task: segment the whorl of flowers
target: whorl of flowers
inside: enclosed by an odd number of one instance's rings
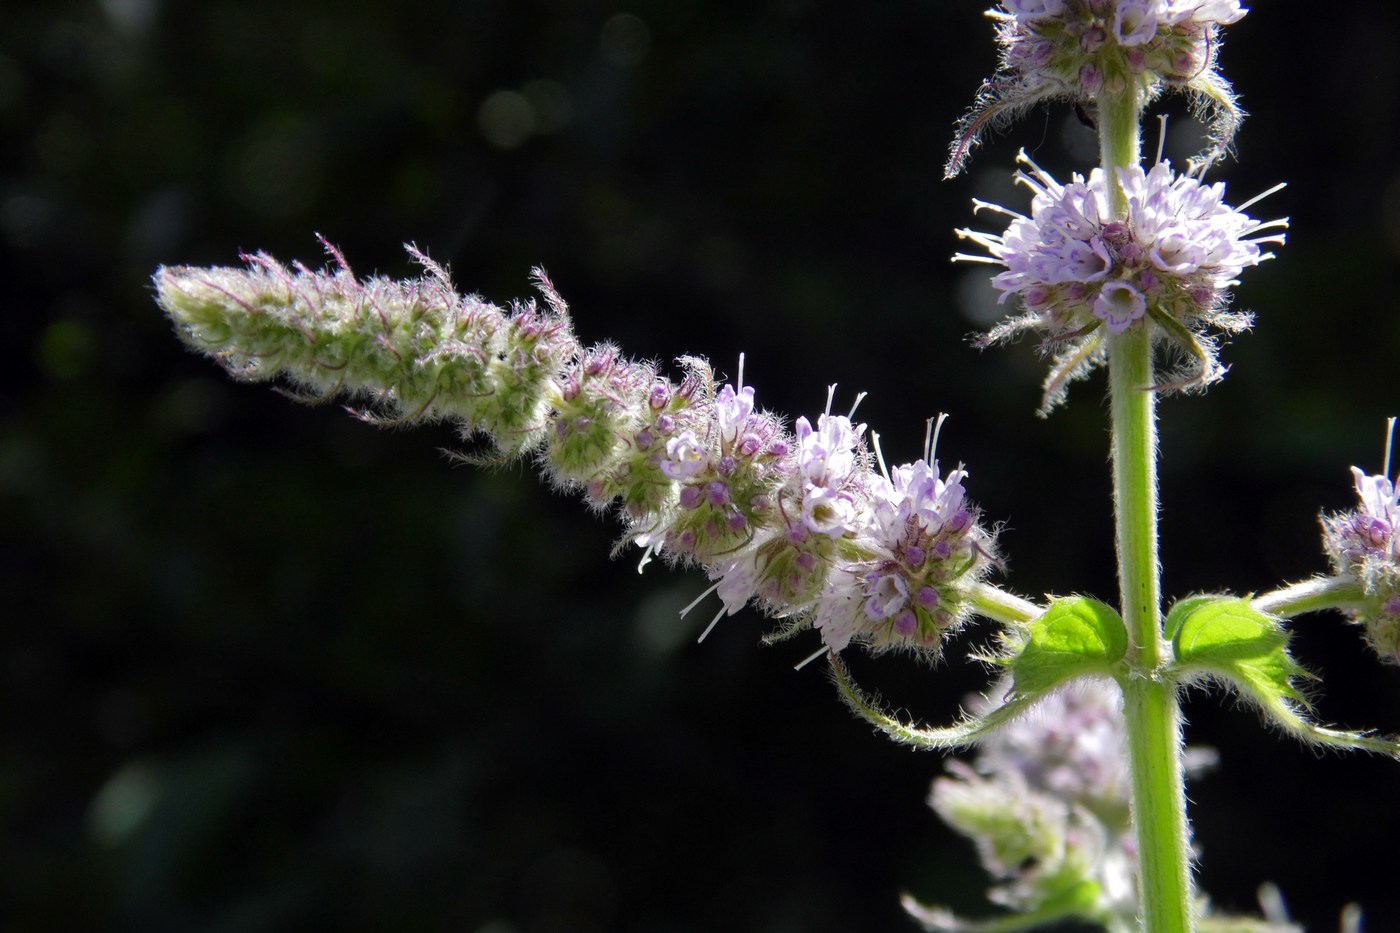
[[[1026,313],[996,327],[983,340],[990,344],[1027,330],[1040,330],[1057,353],[1041,407],[1044,413],[1062,399],[1067,385],[1101,360],[1103,333],[1119,334],[1131,327],[1153,327],[1183,350],[1191,362],[1164,389],[1206,385],[1223,375],[1207,326],[1232,334],[1250,326],[1250,316],[1227,311],[1228,291],[1244,268],[1273,257],[1260,245],[1284,243],[1287,220],[1257,221],[1242,211],[1259,198],[1238,209],[1225,204],[1223,182],[1207,186],[1192,174],[1176,174],[1165,160],[1145,171],[1136,165],[1117,170],[1116,181],[1126,197],[1127,217],[1116,220],[1110,210],[1107,175],[1097,168],[1062,185],[1022,153],[1016,180],[1034,191],[1030,217],[988,202],[974,201],[975,207],[1009,215],[1012,220],[1002,235],[962,229],[958,235],[985,248],[990,256],[957,254],[954,260],[984,262],[1005,268],[991,279],[1003,303],[1015,296]]]
[[[994,733],[972,762],[950,761],[947,776],[934,780],[928,802],[943,820],[975,843],[983,867],[1000,883],[989,895],[993,902],[1024,915],[1036,915],[1051,904],[1074,905],[1061,919],[1073,917],[1106,923],[1119,918],[1131,921],[1137,911],[1136,860],[1129,810],[1129,785],[1120,693],[1112,682],[1090,680],[1046,696],[1025,716]],[[906,909],[933,929],[961,929],[946,912],[905,900]]]
[[[1182,89],[1191,95],[1198,113],[1211,121],[1211,147],[1197,162],[1208,166],[1226,152],[1243,117],[1230,86],[1216,69],[1220,27],[1239,21],[1247,11],[1235,0],[1005,0],[987,14],[998,21],[997,39],[1001,52],[998,73],[983,84],[973,108],[960,123],[945,170],[948,177],[958,174],[986,128],[1004,123],[1037,103],[1056,99],[1091,108],[1101,95],[1121,96],[1135,89],[1148,101],[1165,88]]]
[[[1400,498],[1392,480],[1387,475],[1369,475],[1357,467],[1351,467],[1360,506],[1355,510],[1323,517],[1324,545],[1337,574],[1352,576],[1361,584],[1365,599],[1365,606],[1350,608],[1349,613],[1353,620],[1363,625],[1367,642],[1381,659],[1400,665]]]
[[[950,760],[946,775],[933,780],[928,803],[943,820],[974,843],[983,868],[998,882],[988,895],[992,902],[1015,912],[983,922],[961,918],[944,908],[922,904],[906,894],[902,906],[927,929],[941,933],[967,933],[978,930],[1031,930],[1076,920],[1114,931],[1139,930],[1137,878],[1139,862],[1130,809],[1131,790],[1121,691],[1111,680],[1085,679],[1045,695],[1027,713],[991,734],[972,761]],[[1258,920],[1218,914],[1203,902],[1201,929],[1301,933],[1301,928],[1281,918]],[[1197,774],[1217,760],[1212,749],[1186,748],[1184,759],[1187,774]],[[970,705],[975,713],[990,710],[1005,701],[1010,679]]]
[[[993,544],[964,495],[962,469],[940,475],[930,442],[922,460],[887,471],[865,444],[865,426],[828,410],[815,423],[799,417],[793,434],[776,416],[756,408],[754,388],[738,381],[719,386],[705,361],[683,357],[684,376],[677,385],[652,365],[629,360],[610,344],[582,348],[573,335],[566,305],[541,272],[535,276],[546,307],[529,302],[508,311],[455,291],[445,270],[410,248],[426,274],[413,280],[357,279],[333,248],[334,269],[315,271],[258,254],[246,258],[246,268],[163,267],[155,276],[157,299],[189,346],[218,358],[235,376],[256,380],[284,379],[320,399],[343,393],[369,403],[361,417],[395,423],[448,419],[466,435],[486,435],[502,456],[534,455],[554,486],[582,491],[594,508],[617,508],[628,529],[623,539],[674,562],[699,565],[711,576],[723,606],[715,621],[755,600],[766,613],[785,619],[784,634],[817,627],[826,650],[839,651],[852,642],[937,655],[943,637],[969,615],[969,590],[990,568]]]

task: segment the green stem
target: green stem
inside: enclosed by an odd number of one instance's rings
[[[1283,618],[1289,618],[1305,613],[1331,609],[1360,609],[1366,606],[1365,592],[1361,584],[1355,577],[1345,575],[1328,578],[1318,578],[1291,585],[1253,598],[1251,603],[1255,609]]]
[[[986,583],[979,582],[970,589],[969,598],[978,613],[992,619],[1010,625],[1024,625],[1032,621],[1044,612],[1044,608],[1034,603]]]
[[[1128,670],[1123,678],[1124,708],[1139,859],[1141,913],[1146,933],[1189,933],[1194,927],[1182,756],[1181,717],[1175,685],[1158,676],[1171,657],[1163,639],[1158,551],[1157,440],[1152,349],[1147,320],[1108,341],[1115,525],[1122,614],[1129,636]],[[1127,93],[1102,95],[1098,103],[1103,167],[1108,177],[1109,206],[1114,217],[1126,217],[1128,207],[1114,170],[1138,163],[1140,99],[1133,87]]]

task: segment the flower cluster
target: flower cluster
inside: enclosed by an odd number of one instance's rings
[[[715,620],[754,601],[794,632],[815,626],[827,650],[840,651],[853,641],[878,649],[904,647],[930,656],[970,611],[970,591],[991,565],[992,540],[964,495],[962,468],[940,475],[930,442],[923,460],[887,471],[865,444],[865,426],[828,410],[815,423],[799,417],[792,433],[776,416],[756,408],[755,389],[739,380],[719,386],[705,361],[682,357],[685,375],[675,384],[651,364],[630,361],[609,343],[584,349],[572,335],[567,307],[541,272],[536,276],[546,307],[526,302],[507,312],[472,296],[458,296],[444,269],[414,251],[427,274],[415,280],[357,279],[333,249],[336,267],[328,272],[285,266],[262,254],[247,258],[247,269],[167,267],[156,274],[157,299],[190,345],[214,356],[240,377],[261,380],[284,378],[320,397],[342,392],[371,400],[365,417],[403,422],[443,419],[458,422],[464,435],[487,435],[504,456],[534,454],[553,485],[582,491],[596,509],[616,507],[627,526],[626,540],[675,562],[700,565],[709,574],[724,606]]]
[[[983,867],[1001,883],[989,895],[993,902],[1025,915],[1038,915],[1050,904],[1074,905],[1061,919],[1074,917],[1108,924],[1115,917],[1131,921],[1137,912],[1136,860],[1129,811],[1130,790],[1119,691],[1110,681],[1089,680],[1045,697],[1029,714],[994,733],[973,762],[949,761],[948,776],[935,779],[928,802],[944,821],[974,841]],[[944,912],[906,901],[906,908],[933,929],[957,929]]]
[[[1140,930],[1137,882],[1139,862],[1131,815],[1131,786],[1120,688],[1110,680],[1085,679],[1044,696],[1028,712],[990,735],[972,762],[953,760],[946,765],[948,774],[934,780],[928,803],[942,819],[973,842],[984,869],[999,883],[987,893],[991,902],[1015,912],[983,923],[965,920],[946,909],[903,898],[904,908],[928,930],[949,933],[996,929],[1006,931],[1045,929],[1049,924],[1079,921],[1112,931]],[[1201,930],[1253,930],[1259,933],[1301,933],[1280,908],[1264,903],[1267,920],[1222,915],[1201,903]],[[1188,774],[1197,775],[1217,761],[1213,749],[1186,748],[1183,761]],[[1003,703],[1011,684],[1006,680],[989,696],[973,702],[975,710],[987,711]]]
[[[828,650],[839,651],[854,641],[878,650],[901,647],[936,657],[944,637],[969,615],[969,586],[981,578],[992,561],[992,539],[976,522],[976,510],[966,501],[962,468],[941,476],[930,445],[924,460],[878,472],[864,441],[866,426],[830,412],[831,397],[815,428],[806,417],[797,419],[794,437],[787,438],[768,416],[753,414],[753,388],[724,386],[716,396],[711,441],[702,442],[690,431],[668,441],[662,472],[684,479],[678,509],[645,517],[638,542],[673,556],[694,557],[706,566],[723,605],[709,626],[738,611],[754,596],[769,614],[789,620],[786,634],[814,625]],[[744,468],[747,461],[765,465],[756,472]]]
[[[1369,475],[1357,467],[1352,468],[1360,508],[1323,518],[1324,545],[1337,574],[1354,577],[1362,586],[1365,604],[1348,609],[1353,620],[1364,625],[1367,642],[1381,659],[1400,665],[1400,498],[1393,482],[1387,475]]]
[[[1026,313],[995,328],[985,339],[992,343],[1031,328],[1045,332],[1050,342],[1066,344],[1047,383],[1043,411],[1062,399],[1065,385],[1097,362],[1103,330],[1112,335],[1152,323],[1194,360],[1172,387],[1207,384],[1222,374],[1205,328],[1210,324],[1228,333],[1248,327],[1249,316],[1226,311],[1227,292],[1243,269],[1273,257],[1261,245],[1283,243],[1287,220],[1259,221],[1225,203],[1223,182],[1207,186],[1191,174],[1176,174],[1164,160],[1146,171],[1135,165],[1117,170],[1115,181],[1125,195],[1127,215],[1118,220],[1110,210],[1107,175],[1097,168],[1062,185],[1021,152],[1019,159],[1030,171],[1018,170],[1016,180],[1034,191],[1030,216],[978,200],[974,206],[1009,215],[1012,219],[1002,235],[961,229],[958,235],[985,248],[990,256],[958,254],[954,260],[985,262],[1004,267],[992,280],[1003,303],[1016,296]]]
[[[1164,87],[1185,89],[1192,94],[1200,111],[1213,111],[1212,147],[1200,160],[1208,165],[1225,152],[1243,116],[1231,89],[1216,69],[1220,27],[1237,22],[1246,13],[1237,0],[1005,0],[988,14],[998,20],[997,37],[1002,55],[998,74],[983,85],[974,108],[961,123],[946,170],[950,176],[959,172],[986,126],[1007,119],[1040,101],[1063,100],[1090,107],[1103,94],[1118,97],[1135,91],[1148,100]]]

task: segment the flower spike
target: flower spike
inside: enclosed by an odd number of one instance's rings
[[[982,527],[964,489],[965,469],[941,472],[929,446],[925,459],[877,472],[863,425],[853,421],[859,395],[846,415],[832,415],[833,385],[823,414],[788,425],[757,406],[755,386],[745,384],[742,354],[736,383],[720,385],[706,361],[683,356],[684,378],[676,385],[653,365],[629,360],[611,343],[583,348],[573,336],[567,305],[541,269],[533,274],[544,305],[518,304],[509,312],[455,290],[445,269],[410,247],[424,274],[415,280],[357,279],[339,252],[326,244],[333,266],[324,272],[284,265],[261,253],[246,258],[245,269],[174,267],[156,272],[157,299],[189,346],[213,356],[241,378],[286,381],[312,401],[345,393],[370,405],[360,416],[381,424],[450,419],[465,436],[484,435],[495,444],[497,459],[531,455],[558,489],[582,491],[596,509],[618,508],[627,528],[622,540],[643,547],[642,566],[654,555],[703,568],[714,584],[688,610],[713,593],[722,603],[706,630],[753,602],[784,624],[774,638],[816,628],[827,653],[857,643],[876,651],[903,649],[934,659],[944,639],[984,605],[1003,611],[979,583],[996,563],[993,535]]]

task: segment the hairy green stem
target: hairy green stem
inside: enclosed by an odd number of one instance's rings
[[[1288,586],[1253,598],[1251,604],[1256,610],[1283,618],[1289,618],[1309,612],[1333,609],[1349,609],[1364,608],[1366,601],[1363,586],[1355,577],[1345,575],[1335,577],[1317,578]]]
[[[969,596],[975,610],[980,614],[1003,623],[1013,625],[1024,625],[1032,621],[1045,611],[1043,607],[984,582],[978,582],[970,588]]]
[[[1163,639],[1158,551],[1157,435],[1151,338],[1147,320],[1109,339],[1109,366],[1113,480],[1121,610],[1129,635],[1128,669],[1123,679],[1125,727],[1128,743],[1134,818],[1140,864],[1141,914],[1146,933],[1186,933],[1194,929],[1182,755],[1181,718],[1175,685],[1159,676],[1171,657]],[[1140,98],[1131,87],[1126,93],[1101,95],[1099,102],[1101,149],[1111,211],[1117,218],[1126,216],[1127,204],[1114,170],[1139,162]]]

